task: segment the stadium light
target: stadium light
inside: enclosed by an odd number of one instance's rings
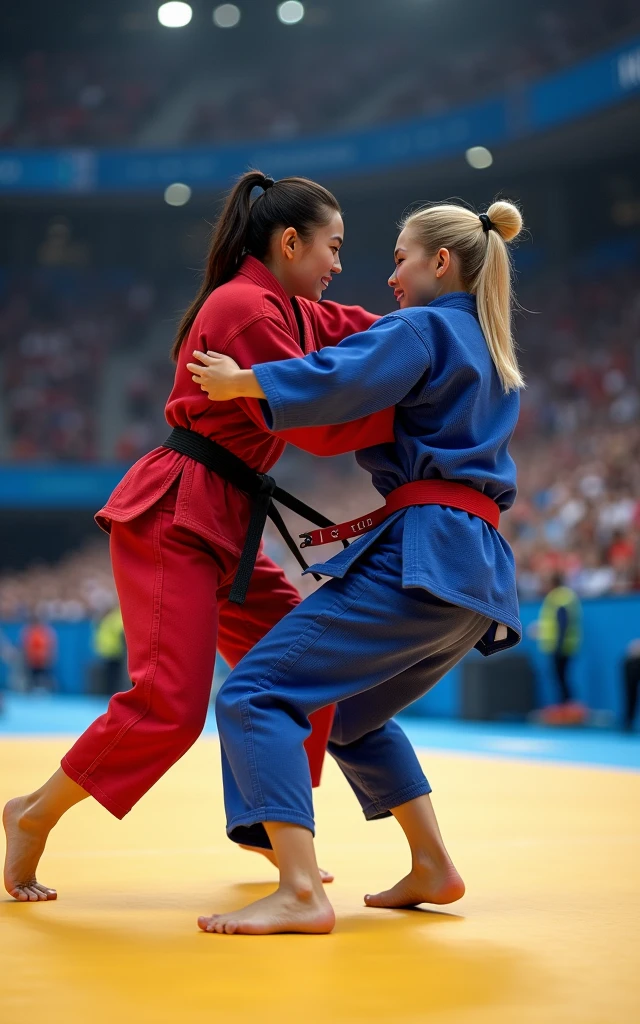
[[[237,26],[240,21],[241,15],[241,11],[235,4],[225,3],[215,8],[213,12],[213,20],[215,25],[220,28],[231,28]]]
[[[192,193],[191,187],[183,183],[173,183],[166,188],[164,194],[164,200],[169,205],[178,207],[186,204],[190,200]]]
[[[164,3],[158,8],[157,17],[161,25],[170,28],[177,28],[186,26],[192,20],[193,10],[189,4],[175,0],[171,2]]]
[[[278,6],[277,12],[279,20],[284,24],[289,25],[295,24],[299,22],[304,18],[305,12],[303,4],[297,0],[286,0]]]
[[[465,156],[468,164],[475,169],[485,169],[491,166],[493,162],[493,157],[489,149],[483,146],[475,146],[466,150]]]

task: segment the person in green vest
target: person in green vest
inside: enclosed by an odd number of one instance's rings
[[[569,725],[584,724],[587,712],[585,706],[573,698],[568,681],[569,669],[581,646],[582,640],[582,611],[578,596],[565,582],[561,574],[557,573],[552,577],[550,588],[542,604],[538,621],[537,635],[540,649],[551,658],[554,677],[560,699],[559,703],[543,709],[541,717],[546,724],[559,725]]]
[[[103,692],[111,695],[122,689],[122,681],[123,669],[126,657],[126,650],[122,614],[118,605],[103,617],[98,624],[94,636],[94,649],[101,662],[103,685]]]

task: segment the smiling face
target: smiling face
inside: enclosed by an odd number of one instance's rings
[[[401,308],[406,308],[426,305],[444,292],[452,290],[449,286],[455,276],[453,263],[449,250],[442,248],[433,256],[428,256],[423,247],[414,237],[410,227],[404,227],[398,237],[394,254],[395,270],[387,282],[394,290],[394,295]]]
[[[341,216],[336,210],[327,210],[328,220],[325,224],[315,227],[309,238],[305,240],[292,228],[288,228],[276,238],[276,263],[280,270],[280,274],[270,266],[281,280],[288,294],[303,297],[317,302],[328,287],[334,274],[340,273],[342,269],[339,255],[339,251],[344,239],[344,224]]]

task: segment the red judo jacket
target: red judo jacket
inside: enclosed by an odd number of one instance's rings
[[[268,472],[282,454],[287,441],[313,454],[330,456],[394,440],[392,409],[339,426],[306,428],[273,434],[266,429],[258,401],[251,399],[212,403],[194,382],[186,367],[195,349],[228,352],[244,369],[258,363],[300,356],[338,342],[350,334],[365,330],[379,318],[358,306],[345,306],[335,303],[297,299],[304,330],[302,340],[292,303],[278,281],[261,262],[247,255],[234,279],[216,289],[205,301],[182,348],[165,413],[168,425],[186,427],[218,442],[259,472]],[[130,521],[150,509],[180,477],[174,523],[239,556],[243,547],[250,515],[249,499],[230,484],[198,462],[161,446],[139,460],[128,472],[95,519],[109,533],[110,521]]]

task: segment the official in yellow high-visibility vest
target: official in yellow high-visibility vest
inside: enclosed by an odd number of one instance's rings
[[[584,706],[573,699],[567,678],[571,661],[578,652],[582,641],[582,614],[580,601],[576,593],[564,583],[563,577],[558,574],[551,580],[551,588],[544,599],[540,612],[538,623],[538,641],[541,651],[551,656],[555,680],[559,691],[560,703],[544,710],[543,718],[550,724],[579,724],[584,721],[586,713]]]
[[[122,671],[126,655],[126,648],[122,615],[118,605],[105,615],[98,624],[94,636],[94,650],[101,660],[103,678],[104,692],[112,694],[122,689]]]

